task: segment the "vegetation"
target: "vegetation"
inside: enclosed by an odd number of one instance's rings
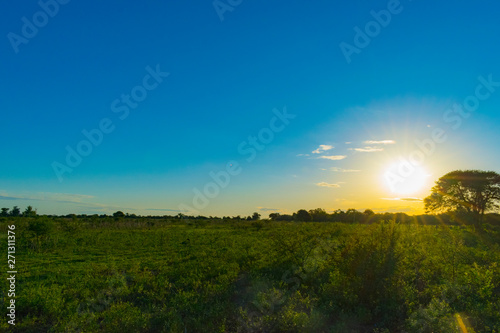
[[[26,217],[0,217],[1,234],[6,236],[7,224],[15,224],[17,244],[16,257],[18,267],[16,309],[16,332],[459,332],[458,316],[470,332],[500,332],[500,215],[487,214],[484,227],[480,232],[472,225],[462,225],[458,215],[408,217],[403,214],[381,214],[337,211],[333,215],[314,210],[308,212],[312,222],[283,222],[264,220],[191,218],[110,216]],[[344,218],[345,222],[315,222],[315,220],[334,218]],[[0,325],[0,331],[10,332],[11,328],[4,319]],[[5,269],[1,278],[5,281]]]
[[[475,222],[480,222],[485,213],[499,208],[500,200],[500,176],[497,172],[489,171],[472,170],[462,171],[458,170],[449,173],[441,177],[432,189],[432,194],[424,200],[426,211],[464,211],[473,216]]]

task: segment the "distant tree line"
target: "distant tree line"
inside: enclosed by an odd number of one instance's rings
[[[28,206],[24,211],[22,214],[21,211],[19,207],[18,206],[14,206],[13,208],[9,210],[9,208],[1,208],[0,216],[3,217],[22,217],[20,216],[27,217],[33,217],[37,216],[37,211],[32,206]]]
[[[274,221],[292,221],[315,222],[350,222],[354,223],[359,222],[365,222],[374,218],[376,214],[372,210],[368,209],[363,212],[358,211],[352,208],[347,210],[348,211],[337,210],[332,213],[327,213],[323,208],[316,208],[308,211],[304,209],[300,209],[295,213],[291,214],[269,213],[269,218]]]
[[[409,215],[403,212],[389,213],[391,212],[377,213],[370,209],[361,212],[352,208],[345,211],[339,209],[328,214],[324,209],[318,208],[309,211],[302,209],[292,214],[287,214],[273,213],[269,214],[269,219],[273,221],[320,222],[336,222],[349,223],[366,224],[379,223],[385,221],[393,221],[405,224],[412,223],[433,225],[446,224],[475,224],[474,220],[471,220],[471,216],[461,210],[451,211],[435,214]],[[500,224],[500,214],[490,213],[485,216],[484,222],[495,224]]]
[[[500,175],[493,171],[469,170],[457,170],[448,173],[437,180],[428,197],[423,200],[426,213],[434,213],[434,215],[409,216],[404,213],[376,213],[369,208],[362,212],[352,208],[345,211],[339,209],[328,214],[322,207],[310,210],[301,209],[292,214],[271,213],[268,218],[273,221],[327,222],[362,223],[375,223],[383,221],[395,221],[403,223],[415,222],[425,224],[449,223],[472,224],[479,226],[484,222],[490,222],[495,223],[500,220],[499,210],[500,206]],[[98,219],[113,218],[118,221],[127,218],[136,219],[140,218],[157,219],[215,220],[248,221],[258,221],[262,217],[257,211],[246,217],[239,216],[208,217],[199,215],[191,216],[180,213],[174,216],[142,216],[118,211],[109,216],[105,214],[81,215],[71,214],[60,216],[73,219],[84,218]],[[36,217],[38,212],[29,205],[22,213],[18,205],[11,208],[1,208],[0,217]],[[52,214],[47,217],[58,217]]]
[[[372,209],[367,209],[362,212],[352,208],[345,211],[338,209],[330,213],[321,208],[309,210],[301,209],[292,214],[273,213],[269,214],[269,220],[273,221],[298,222],[335,222],[368,224],[377,223],[384,221],[396,221],[397,223],[440,224],[475,224],[474,216],[471,216],[466,210],[460,209],[452,210],[433,215],[428,214],[413,216],[408,215],[402,212],[392,213],[387,212],[383,213],[375,213]],[[173,216],[168,215],[158,216],[144,216],[117,211],[111,215],[103,214],[77,214],[55,215],[44,215],[49,218],[63,218],[70,219],[74,221],[81,220],[95,220],[93,221],[114,219],[116,221],[127,219],[173,220],[204,220],[241,222],[246,221],[260,221],[262,215],[256,212],[249,216],[225,216],[221,217],[213,216],[204,216],[200,215],[194,216],[185,215],[180,213]],[[22,212],[18,206],[14,206],[12,209],[6,208],[1,208],[0,217],[35,217],[39,216],[33,207],[29,206]],[[500,214],[491,213],[485,215],[484,222],[495,224],[500,224]]]

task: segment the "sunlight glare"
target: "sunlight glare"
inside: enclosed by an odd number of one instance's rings
[[[430,176],[423,166],[413,165],[410,163],[403,160],[391,165],[386,171],[384,175],[384,183],[391,191],[393,193],[401,195],[411,195],[416,193],[426,185]]]

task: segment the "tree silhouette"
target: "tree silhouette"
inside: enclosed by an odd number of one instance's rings
[[[113,212],[113,216],[116,218],[121,218],[125,217],[125,215],[122,211],[118,211],[114,213]]]
[[[269,215],[269,219],[273,220],[277,220],[279,218],[280,214],[278,213],[270,213]]]
[[[431,195],[424,199],[425,208],[427,212],[441,212],[463,210],[480,218],[476,220],[477,224],[482,218],[485,212],[498,209],[500,201],[500,175],[492,171],[470,170],[457,170],[446,174],[440,178],[432,189]]]
[[[370,209],[366,209],[363,213],[364,215],[371,216],[375,215],[374,211]]]
[[[259,220],[261,216],[262,215],[256,212],[254,212],[251,218],[253,220]]]
[[[309,212],[303,209],[301,209],[295,214],[296,220],[301,221],[303,221],[308,222],[312,220],[311,216]]]
[[[37,214],[36,210],[34,210],[32,206],[28,206],[23,213],[23,216],[28,217],[35,217]]]
[[[328,214],[325,210],[321,208],[316,208],[318,209],[309,210],[309,213],[311,216],[312,221],[319,222],[323,222],[328,220]]]
[[[18,206],[14,206],[11,211],[10,215],[14,217],[17,217],[21,215],[21,214],[20,210]]]
[[[9,216],[9,208],[1,208],[1,211],[0,216],[4,217]]]
[[[363,218],[363,214],[355,209],[353,208],[351,208],[347,210],[345,214],[346,218],[346,222],[350,222],[355,223],[361,221]]]

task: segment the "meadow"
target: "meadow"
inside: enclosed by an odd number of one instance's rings
[[[1,251],[6,252],[7,225],[16,224],[16,330],[3,318],[0,330],[5,332],[341,332],[500,332],[500,226],[488,224],[480,232],[472,226],[442,224],[430,225],[386,219],[375,223],[301,222],[210,220],[127,218],[69,218],[39,217],[0,218]],[[8,283],[3,282],[1,307],[6,314]],[[2,269],[1,281],[7,280],[6,269]]]

